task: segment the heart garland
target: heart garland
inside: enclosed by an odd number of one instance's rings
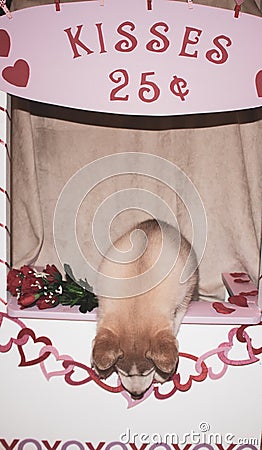
[[[42,361],[43,361],[50,355],[50,351],[45,350],[42,355],[39,356],[39,354],[36,358],[30,359],[26,359],[26,355],[23,348],[25,344],[22,345],[18,344],[18,349],[21,359],[19,366],[29,366],[38,364]],[[51,340],[47,337],[43,336],[37,338],[33,330],[29,328],[24,328],[19,332],[18,336],[18,340],[25,336],[28,337],[26,338],[31,337],[34,343],[42,343],[46,345],[44,346],[51,346],[52,344]]]
[[[186,392],[191,388],[193,381],[198,382],[204,381],[207,377],[208,371],[207,367],[204,361],[201,361],[200,367],[196,367],[197,372],[199,372],[198,375],[190,375],[186,383],[182,384],[181,381],[181,377],[179,373],[175,373],[172,379],[173,387],[170,392],[163,394],[159,390],[159,386],[155,386],[154,391],[156,398],[161,399],[165,399],[169,398],[178,390],[182,392]],[[186,353],[179,353],[180,358],[184,357],[185,358],[190,359],[196,362],[199,360],[197,356]]]
[[[238,341],[243,343],[246,342],[246,334],[245,330],[249,327],[253,325],[242,325],[237,329],[236,336]],[[258,355],[262,353],[262,346],[258,348],[256,348],[251,345],[252,349],[252,353],[255,355]],[[257,325],[262,325],[262,322],[259,322],[261,323]]]
[[[65,379],[66,382],[71,385],[77,386],[82,385],[92,380],[94,382],[105,390],[114,393],[120,392],[124,389],[120,383],[116,386],[111,386],[103,382],[97,375],[92,368],[89,367],[82,363],[75,361],[64,361],[63,363],[63,367],[66,368],[71,367],[72,369],[66,374]],[[74,367],[77,367],[85,371],[88,376],[84,375],[86,376],[80,380],[75,380],[71,377],[74,373]]]
[[[220,360],[229,365],[237,366],[248,365],[256,362],[260,360],[254,355],[252,347],[251,340],[248,334],[244,331],[243,330],[242,335],[245,340],[246,346],[248,353],[249,358],[248,359],[238,360],[233,360],[228,358],[228,354],[229,352],[233,347],[233,338],[238,335],[237,334],[238,328],[233,328],[235,329],[231,329],[228,335],[228,342],[227,342],[220,344],[219,348],[225,347],[226,345],[227,349],[226,351],[222,351],[218,353],[218,356]]]
[[[20,328],[17,336],[11,336],[5,344],[0,344],[0,353],[7,353],[16,344],[21,359],[18,367],[27,367],[39,364],[45,378],[49,380],[53,377],[58,376],[63,377],[66,383],[72,386],[80,386],[91,381],[95,382],[98,386],[107,391],[113,393],[119,393],[127,400],[128,408],[132,408],[154,394],[155,399],[163,400],[169,398],[174,395],[177,391],[184,392],[188,391],[192,386],[193,382],[202,382],[208,377],[214,380],[221,378],[227,371],[228,366],[240,366],[253,364],[259,361],[257,355],[262,354],[262,347],[256,348],[252,346],[252,341],[247,331],[248,327],[262,325],[262,321],[259,325],[243,325],[237,328],[231,329],[228,334],[228,340],[222,343],[217,347],[208,351],[200,357],[187,353],[180,353],[178,357],[189,359],[195,362],[195,369],[198,374],[189,374],[186,383],[181,383],[181,373],[175,373],[171,380],[171,388],[169,392],[165,393],[161,393],[161,386],[154,383],[145,395],[142,400],[136,401],[132,400],[130,396],[124,389],[119,380],[116,385],[109,385],[107,381],[102,381],[92,369],[83,363],[74,360],[70,355],[62,354],[53,346],[51,340],[46,336],[37,337],[34,331],[26,326],[21,320],[9,317],[6,313],[0,312],[0,330],[3,325],[4,320],[9,321]],[[249,357],[237,360],[230,358],[230,352],[234,347],[234,339],[243,344]],[[207,364],[208,357],[216,355],[223,364],[222,369],[218,372],[214,372],[211,366]],[[63,368],[48,371],[46,361],[50,355],[54,357],[57,364],[61,364]],[[40,350],[37,351],[37,355],[32,354],[32,350],[35,344],[43,344]],[[31,353],[30,357],[26,353],[28,343],[30,344]]]
[[[63,376],[70,372],[72,366],[68,365],[68,367],[63,369],[59,370],[48,371],[46,367],[46,362],[47,358],[46,358],[40,362],[40,366],[43,373],[47,380],[49,381],[52,377],[57,376]],[[72,357],[68,355],[60,355],[58,351],[55,347],[48,345],[47,345],[41,349],[39,355],[40,357],[48,352],[49,352],[49,355],[53,355],[55,358],[56,362],[59,361],[73,361]]]
[[[13,344],[16,345],[23,345],[27,342],[28,338],[27,336],[22,336],[24,337],[16,337],[18,338],[11,337],[6,344],[0,344],[0,353],[5,353],[9,351],[12,348]],[[15,318],[11,318],[5,313],[0,312],[0,329],[2,328],[4,318],[7,321],[11,321],[12,324],[16,324],[17,326],[21,328],[25,328],[25,326],[21,320]]]

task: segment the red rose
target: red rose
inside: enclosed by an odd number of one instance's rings
[[[35,273],[33,269],[29,266],[25,265],[20,268],[20,272],[25,276],[32,275]]]
[[[38,293],[40,289],[42,289],[44,285],[42,279],[38,277],[35,277],[34,274],[30,274],[30,275],[24,277],[22,281],[22,291],[21,289],[22,294],[24,294],[28,293],[33,294]]]
[[[44,274],[45,272],[48,276],[47,278],[50,283],[52,283],[56,281],[60,281],[62,280],[62,276],[61,274],[55,265],[51,265],[47,264],[45,269],[44,270]]]
[[[38,299],[36,303],[36,304],[40,310],[45,309],[52,308],[58,305],[59,302],[55,296],[47,295],[48,296],[43,296]]]
[[[21,307],[22,309],[26,307],[31,306],[35,303],[35,296],[32,294],[23,294],[25,295],[21,295],[18,301],[18,303]]]
[[[22,275],[20,271],[16,269],[11,269],[8,274],[7,277],[7,290],[12,294],[10,295],[16,296],[18,292],[18,290],[21,286],[22,282]]]

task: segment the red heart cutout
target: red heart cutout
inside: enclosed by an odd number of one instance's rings
[[[67,370],[70,366],[75,366],[82,369],[85,373],[86,371],[86,376],[81,379],[82,380],[77,380],[77,381],[72,378],[72,376],[74,373],[74,369],[71,370],[65,374],[65,381],[69,384],[73,386],[79,386],[84,384],[92,380],[92,376],[90,376],[91,372],[91,368],[88,367],[81,363],[72,360],[70,365],[68,360],[64,360],[63,365],[63,367]]]
[[[237,333],[236,335],[239,342],[246,342],[246,338],[244,334],[245,329],[251,326],[261,326],[262,324],[262,322],[258,323],[260,324],[252,325],[241,325],[239,329],[238,328]],[[261,354],[262,352],[262,345],[260,348],[256,348],[252,346],[252,350],[254,355]]]
[[[164,394],[161,393],[158,386],[154,386],[154,394],[157,399],[165,399],[169,398],[176,393],[177,390],[184,392],[189,390],[191,388],[193,381],[199,382],[203,381],[207,378],[208,372],[208,368],[203,360],[201,363],[201,369],[202,369],[200,373],[196,375],[190,375],[186,383],[182,384],[181,381],[181,377],[179,373],[175,373],[172,379],[173,384],[173,388],[168,393]],[[186,353],[179,353],[179,357],[187,358],[197,362],[198,358],[194,355]]]
[[[26,360],[26,357],[22,345],[18,345],[18,350],[20,354],[21,358],[21,360],[19,364],[19,366],[29,366],[37,364],[44,360],[50,355],[50,351],[45,351],[42,355],[37,357],[37,358],[30,360]],[[42,336],[38,338],[37,339],[33,330],[28,328],[23,328],[19,333],[17,339],[21,339],[24,336],[28,336],[32,338],[35,344],[36,343],[42,342],[46,345],[52,345],[52,343],[50,339],[44,336]]]
[[[214,302],[212,305],[212,306],[216,311],[217,313],[224,314],[230,314],[236,310],[232,308],[229,308],[222,303],[220,302]]]
[[[239,295],[229,296],[228,301],[232,304],[233,304],[237,305],[241,307],[248,307],[247,298],[245,296],[241,295]]]
[[[1,29],[0,32],[0,57],[8,57],[10,51],[11,43],[10,37],[8,33],[4,30]]]
[[[28,83],[30,74],[30,68],[28,64],[25,60],[20,59],[15,62],[14,66],[9,66],[5,68],[2,72],[2,75],[5,80],[9,83],[15,86],[20,87],[26,87]]]
[[[21,328],[19,329],[25,328],[25,326],[22,321],[18,319],[9,317],[8,315],[4,313],[0,313],[0,341],[1,343],[1,333],[5,339],[9,333],[7,335],[7,330],[4,328],[3,321],[11,322],[12,325],[16,324]],[[0,343],[0,349],[0,353],[4,353],[9,351],[12,347],[13,344],[18,345],[23,345],[27,342],[28,338],[28,336],[26,336],[21,339],[10,337],[7,343],[3,344]],[[17,330],[13,330],[14,333],[17,334]],[[2,325],[4,329],[2,331]]]
[[[45,361],[40,361],[40,366],[44,375],[48,381],[49,381],[51,377],[58,376],[66,375],[71,369],[70,366],[66,369],[62,369],[62,370],[57,368],[54,370],[48,370],[45,364]],[[43,353],[47,353],[47,351],[50,351],[50,356],[51,354],[53,355],[55,359],[56,365],[57,367],[57,362],[74,360],[68,355],[60,355],[58,351],[55,347],[51,346],[45,346],[39,351],[39,356],[42,356]]]
[[[74,361],[65,360],[63,363],[63,367],[66,369],[70,366],[72,366],[72,370],[65,375],[65,381],[69,384],[74,386],[78,386],[86,383],[90,381],[93,381],[105,390],[111,392],[115,393],[120,392],[124,389],[121,384],[117,386],[112,386],[108,385],[101,380],[99,378],[96,374],[93,369],[80,362]],[[77,380],[77,381],[72,378],[73,373],[74,375],[74,371],[73,367],[75,366],[81,369],[86,372],[87,376],[81,380]]]
[[[223,351],[219,352],[218,355],[219,359],[228,365],[237,366],[252,364],[260,360],[254,354],[252,346],[251,339],[247,333],[243,329],[242,335],[245,340],[246,346],[246,350],[248,354],[248,357],[244,359],[230,359],[229,354],[230,350],[234,347],[234,340],[235,336],[239,342],[239,340],[237,336],[238,330],[237,328],[234,328],[229,331],[228,338],[228,342],[220,344],[218,348],[223,347]],[[225,347],[229,347],[226,350]]]
[[[262,70],[260,70],[257,74],[255,80],[257,92],[258,97],[262,97]]]
[[[183,392],[188,390],[191,388],[193,380],[194,381],[199,382],[204,381],[207,377],[208,373],[208,369],[204,361],[201,363],[201,367],[202,371],[197,375],[190,375],[188,380],[185,384],[181,384],[180,381],[180,374],[175,374],[173,378],[174,384],[177,388],[179,390]],[[179,353],[179,356],[187,358],[197,362],[198,358],[194,355],[186,353]]]

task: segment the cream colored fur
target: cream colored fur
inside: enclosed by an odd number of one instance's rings
[[[161,226],[164,237],[169,244],[163,261],[172,261],[178,255],[176,262],[169,274],[158,285],[144,293],[128,298],[99,298],[99,318],[96,337],[94,341],[92,357],[92,363],[99,376],[105,378],[116,370],[124,387],[135,398],[140,398],[151,385],[153,380],[163,382],[169,379],[173,374],[176,368],[178,360],[178,345],[176,337],[180,324],[190,301],[197,293],[198,281],[198,274],[195,253],[191,254],[188,269],[189,273],[195,267],[195,271],[188,281],[181,283],[180,279],[190,252],[191,247],[187,240],[173,227],[162,222]],[[127,278],[142,274],[153,266],[160,254],[162,246],[162,235],[161,230],[156,220],[149,220],[139,224],[135,229],[142,230],[147,237],[147,247],[140,257],[130,263],[118,263],[110,261],[114,250],[112,246],[101,264],[100,271],[106,275],[123,279],[123,287]],[[130,231],[113,244],[117,249],[123,252],[130,250]],[[162,266],[153,270],[153,277],[162,279],[166,268]],[[143,289],[142,282],[140,288]]]

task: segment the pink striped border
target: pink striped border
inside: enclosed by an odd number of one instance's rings
[[[0,304],[2,308],[7,306],[6,295],[6,277],[8,269],[10,269],[9,254],[10,237],[9,220],[10,198],[8,191],[9,170],[11,158],[9,147],[9,127],[11,119],[8,109],[8,99],[7,94],[0,92],[0,112],[1,116],[0,129],[0,145],[4,151],[0,149],[0,163],[5,169],[5,173],[3,173],[0,183],[0,201],[1,215],[0,229],[6,234],[0,238],[4,238],[5,243],[0,254],[0,266],[5,268],[1,268],[0,299]]]

